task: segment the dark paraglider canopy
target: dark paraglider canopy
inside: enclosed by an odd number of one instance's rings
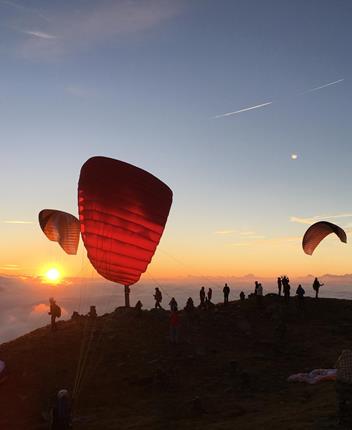
[[[109,158],[97,156],[90,159],[82,166],[78,185],[79,213],[83,241],[87,250],[88,258],[99,274],[111,281],[126,285],[131,285],[138,281],[142,273],[146,271],[162,235],[172,203],[172,191],[167,185],[151,174],[139,168],[124,162]]]
[[[340,227],[332,223],[325,221],[321,221],[316,223],[309,227],[305,234],[303,238],[302,245],[303,249],[306,254],[311,255],[322,240],[331,233],[335,233],[339,238],[342,242],[347,243],[347,237],[345,231]]]
[[[79,243],[80,229],[80,222],[76,217],[68,213],[62,211],[50,209],[44,209],[39,214],[39,222],[42,230],[49,240],[58,242],[67,254],[76,255]]]

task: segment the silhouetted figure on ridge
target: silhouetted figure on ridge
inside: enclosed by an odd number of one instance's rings
[[[257,281],[255,281],[255,284],[254,295],[257,295],[257,291],[259,286],[259,282]]]
[[[158,287],[156,287],[155,290],[154,298],[155,300],[155,309],[157,308],[162,309],[161,303],[162,301],[162,294]]]
[[[224,299],[224,304],[227,304],[229,300],[229,297],[230,289],[227,283],[225,283],[225,285],[223,289]]]
[[[283,288],[284,296],[286,302],[289,302],[290,294],[290,287],[291,289],[289,282],[289,278],[286,276],[285,275],[282,279],[282,284]]]
[[[194,309],[195,309],[193,300],[190,296],[187,300],[186,305],[184,309],[185,311],[190,312],[194,311]]]
[[[178,308],[178,305],[174,297],[173,296],[170,302],[169,301],[170,310],[173,312],[177,312]]]
[[[200,292],[200,306],[204,308],[205,302],[206,295],[204,286],[202,286]]]
[[[278,277],[277,279],[278,291],[278,295],[281,296],[282,286],[282,281],[281,277]]]
[[[142,309],[143,305],[141,301],[139,300],[138,300],[135,306],[135,309],[138,315],[142,313]]]
[[[92,305],[91,307],[90,305],[90,311],[88,313],[88,317],[94,319],[97,317],[96,306]]]
[[[319,290],[321,286],[325,285],[324,284],[319,282],[318,278],[316,277],[313,283],[313,288],[316,293],[315,298],[318,299]]]
[[[50,310],[48,313],[51,317],[51,330],[53,331],[57,330],[56,322],[56,318],[60,318],[61,316],[61,309],[59,305],[57,305],[57,304],[53,297],[51,297],[50,299],[49,297]]]
[[[301,285],[300,283],[298,287],[297,286],[296,294],[298,302],[298,307],[301,308],[302,308],[304,303],[304,299],[305,291]]]
[[[243,301],[245,300],[245,294],[242,290],[240,293],[240,300]]]
[[[258,283],[256,289],[256,294],[257,304],[258,306],[262,306],[263,296],[263,288],[261,283]]]
[[[207,294],[207,299],[208,303],[211,303],[212,295],[212,288],[209,288]]]

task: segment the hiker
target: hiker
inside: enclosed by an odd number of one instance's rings
[[[172,312],[176,312],[178,309],[178,305],[174,297],[172,297],[171,301],[169,303],[170,309]]]
[[[74,320],[78,320],[82,317],[81,316],[77,311],[73,311],[71,318],[71,320],[76,321]]]
[[[207,294],[207,299],[208,303],[211,303],[212,295],[212,288],[209,288]]]
[[[298,301],[298,305],[301,309],[302,308],[304,303],[304,299],[305,291],[301,285],[300,283],[296,291],[296,296]]]
[[[51,330],[53,331],[57,330],[56,319],[61,317],[61,308],[57,304],[53,297],[51,297],[50,299],[49,297],[50,310],[48,313],[51,317]]]
[[[162,301],[162,294],[158,287],[156,287],[155,290],[154,298],[155,300],[155,309],[157,308],[162,309],[161,303]]]
[[[278,290],[278,294],[281,298],[282,283],[282,281],[281,277],[278,277],[277,280]]]
[[[242,290],[240,293],[240,300],[243,301],[245,300],[245,294]]]
[[[340,424],[347,424],[350,426],[352,422],[352,407],[351,409],[352,401],[352,350],[343,350],[336,363],[335,368],[337,369],[336,380],[336,385],[337,411],[338,416]]]
[[[184,309],[185,311],[190,312],[194,311],[194,309],[195,309],[193,300],[190,296],[187,300],[186,305]]]
[[[258,283],[256,289],[256,291],[257,305],[260,306],[262,305],[263,295],[263,288],[261,283]]]
[[[142,309],[143,306],[141,301],[139,300],[138,300],[135,306],[135,310],[139,313],[141,313]]]
[[[97,317],[96,306],[92,305],[91,307],[90,305],[90,311],[88,313],[88,317],[92,319],[95,319]]]
[[[259,287],[259,282],[257,281],[255,281],[255,286],[254,295],[257,295],[258,285]]]
[[[204,308],[205,300],[206,295],[204,286],[202,286],[200,292],[200,306]]]
[[[225,285],[223,289],[224,299],[224,304],[227,304],[229,300],[228,301],[229,297],[230,289],[228,285],[227,284],[226,282]]]
[[[179,331],[179,323],[180,325],[178,313],[177,311],[171,311],[170,322],[170,339],[171,343],[176,344],[178,343]]]
[[[313,288],[316,293],[315,298],[318,299],[319,290],[321,286],[325,285],[324,284],[319,282],[318,278],[316,277],[313,283]]]
[[[71,408],[69,394],[66,389],[63,389],[58,392],[56,401],[54,406],[52,410],[51,425],[51,430],[67,430],[71,428]]]
[[[282,283],[283,287],[284,297],[286,302],[289,302],[290,294],[290,289],[289,278],[286,276],[285,275],[282,279]]]

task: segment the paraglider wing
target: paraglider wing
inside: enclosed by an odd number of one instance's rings
[[[328,235],[332,233],[336,234],[342,242],[347,243],[347,237],[345,231],[340,227],[332,223],[325,221],[321,221],[316,223],[309,227],[305,234],[303,238],[302,245],[303,249],[306,254],[311,255],[322,240]]]
[[[168,186],[151,174],[139,168],[124,162],[104,157],[93,157],[82,166],[78,187],[79,213],[82,237],[89,259],[99,274],[111,281],[126,285],[130,285],[138,281],[142,273],[146,271],[162,235],[172,203],[172,191]]]
[[[72,255],[77,254],[80,232],[80,222],[76,217],[68,213],[62,211],[50,209],[44,209],[39,214],[39,222],[42,230],[49,240],[58,242],[67,254]]]

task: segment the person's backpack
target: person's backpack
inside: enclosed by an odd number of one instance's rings
[[[55,316],[59,318],[61,317],[61,308],[60,306],[56,304],[55,307]]]

